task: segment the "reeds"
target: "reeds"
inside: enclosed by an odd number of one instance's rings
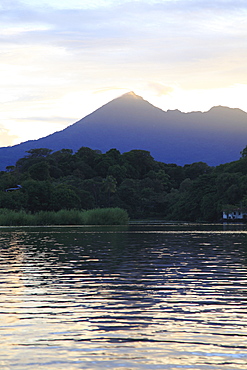
[[[33,214],[22,211],[15,211],[7,209],[0,209],[0,226],[31,226],[54,225],[126,225],[129,219],[126,211],[122,209],[118,208],[103,208],[101,209],[94,209],[86,211],[72,210],[61,210],[57,212],[53,211],[41,211]]]
[[[83,213],[84,220],[84,224],[89,225],[125,225],[128,223],[129,219],[127,212],[125,210],[118,208],[98,208],[100,209],[95,209],[89,210]]]

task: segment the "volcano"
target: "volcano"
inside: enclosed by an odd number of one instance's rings
[[[26,155],[26,151],[36,148],[48,148],[54,151],[65,149],[77,150],[82,146],[105,152],[113,148],[118,149],[121,153],[135,149],[148,150],[155,160],[167,163],[174,163],[180,165],[189,164],[201,161],[213,166],[239,159],[241,150],[247,145],[247,113],[239,109],[234,109],[220,106],[211,108],[208,112],[198,112],[184,113],[178,110],[172,110],[164,111],[154,106],[133,92],[129,92],[111,101],[87,116],[62,130],[37,140],[30,140],[14,146],[0,148],[0,154],[1,170],[5,170],[6,166],[15,164],[18,159]]]

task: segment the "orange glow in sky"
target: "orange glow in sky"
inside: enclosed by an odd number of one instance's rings
[[[15,0],[11,1],[3,0],[1,4],[0,67],[1,86],[0,91],[1,110],[0,133],[0,146],[7,146],[31,139],[36,139],[62,129],[87,115],[109,101],[129,91],[133,91],[154,105],[164,110],[177,109],[185,112],[194,111],[207,111],[213,106],[222,105],[247,111],[247,81],[246,56],[247,3],[239,0],[205,2],[196,0],[144,0],[140,1],[116,0]]]

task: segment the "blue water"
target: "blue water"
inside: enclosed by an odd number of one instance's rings
[[[46,369],[50,370],[65,369],[69,370],[80,369],[205,369],[230,370],[247,369],[247,236],[246,225],[168,225],[155,224],[135,224],[124,227],[66,227],[0,228],[0,369]]]

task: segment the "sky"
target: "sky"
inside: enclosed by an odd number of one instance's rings
[[[14,145],[27,140],[39,138],[60,130],[79,120],[115,98],[131,90],[162,110],[178,109],[184,112],[199,111],[207,111],[213,106],[222,105],[247,111],[247,1],[236,0],[40,0],[0,0],[0,146]]]

